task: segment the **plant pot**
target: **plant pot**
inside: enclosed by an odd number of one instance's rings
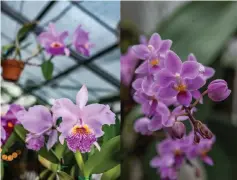
[[[6,80],[16,82],[19,78],[23,69],[24,69],[24,62],[14,59],[8,59],[6,60],[5,60],[1,62],[2,70],[2,76],[4,80]]]

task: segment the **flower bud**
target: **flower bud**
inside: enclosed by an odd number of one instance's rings
[[[200,142],[200,138],[195,132],[194,137],[194,143],[198,144]]]
[[[176,121],[172,127],[172,136],[176,138],[181,139],[184,135],[186,132],[186,128],[184,124],[182,122]]]
[[[213,137],[213,133],[211,132],[207,126],[202,123],[200,122],[202,121],[196,121],[195,127],[197,131],[203,138],[207,139],[211,139]]]
[[[228,89],[228,86],[226,81],[219,79],[212,81],[208,86],[207,93],[208,91],[208,97],[214,101],[219,102],[219,101],[223,101],[225,99],[230,95],[231,91],[232,90]]]

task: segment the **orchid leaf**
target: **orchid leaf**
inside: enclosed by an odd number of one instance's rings
[[[103,174],[101,178],[101,180],[115,180],[120,176],[121,170],[121,165],[117,165],[117,166],[109,170],[104,173]]]
[[[57,175],[59,179],[60,180],[73,180],[75,179],[68,174],[62,171],[58,172],[57,171]]]
[[[120,154],[120,136],[117,136],[109,140],[104,144],[102,146],[100,151],[97,150],[93,155],[89,157],[88,161],[85,163],[84,170],[86,173],[85,175],[95,174],[99,174],[109,170],[119,164],[120,164],[119,156]]]
[[[22,125],[15,125],[14,130],[19,137],[24,143],[25,141],[25,140],[27,132],[23,127]]]
[[[22,26],[19,30],[17,34],[17,41],[18,41],[22,38],[29,32],[34,29],[34,28],[36,24],[36,22],[30,22],[32,23],[28,23]]]
[[[14,131],[7,140],[5,144],[3,146],[1,154],[5,154],[5,152],[7,152],[10,147],[14,145],[15,142],[17,141],[18,137],[16,133]]]
[[[50,61],[45,61],[41,66],[41,68],[43,75],[46,80],[50,80],[52,77],[54,66],[52,62]]]
[[[58,164],[60,160],[59,160],[57,156],[53,150],[47,150],[46,147],[42,147],[44,148],[41,148],[38,152],[39,155],[53,163],[57,164],[57,162]]]

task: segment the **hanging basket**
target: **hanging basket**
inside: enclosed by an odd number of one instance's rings
[[[2,70],[2,76],[4,80],[12,81],[14,82],[18,81],[19,78],[23,69],[24,69],[24,62],[14,59],[9,59],[5,60],[1,62]]]

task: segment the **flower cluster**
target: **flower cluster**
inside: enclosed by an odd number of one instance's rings
[[[50,23],[47,32],[44,32],[39,35],[38,39],[41,45],[45,48],[46,52],[52,55],[61,55],[65,54],[65,55],[69,56],[70,52],[66,44],[65,43],[65,39],[69,36],[69,32],[68,31],[64,31],[60,33],[56,31],[55,26],[54,24]],[[89,42],[89,33],[83,30],[80,24],[75,31],[73,35],[73,38],[72,43],[77,51],[83,55],[85,56],[89,56],[90,54],[90,50],[94,45]]]
[[[163,129],[169,137],[158,145],[158,150],[159,156],[154,158],[151,162],[151,166],[159,169],[162,179],[177,179],[177,171],[180,167],[183,161],[188,161],[193,158],[199,156],[208,164],[212,164],[212,160],[205,155],[210,150],[214,140],[214,136],[207,126],[200,121],[196,120],[193,114],[197,110],[195,106],[199,103],[203,104],[203,96],[207,94],[210,99],[217,102],[226,99],[232,91],[228,89],[227,83],[223,80],[215,80],[210,83],[205,91],[201,93],[200,90],[214,74],[215,70],[211,67],[207,67],[198,62],[196,58],[193,54],[189,54],[186,60],[182,62],[178,55],[174,51],[170,50],[172,44],[172,40],[162,40],[158,33],[154,33],[148,41],[132,47],[133,52],[137,58],[144,61],[139,65],[135,71],[137,75],[131,86],[135,91],[133,95],[134,100],[141,105],[145,117],[138,119],[135,123],[134,127],[135,131],[144,135],[150,135],[155,131]],[[193,128],[190,134],[186,136],[186,128],[183,121],[189,120]]]
[[[95,104],[86,105],[88,98],[88,92],[86,86],[83,85],[77,94],[76,99],[76,105],[70,100],[66,98],[56,99],[51,109],[41,105],[36,105],[26,110],[22,107],[15,105],[10,105],[10,110],[7,115],[1,118],[2,128],[6,131],[2,131],[1,138],[3,143],[13,130],[13,128],[8,131],[8,124],[12,123],[12,128],[16,122],[17,122],[23,126],[27,130],[26,143],[27,148],[38,151],[46,144],[47,149],[51,149],[58,140],[63,144],[65,140],[69,149],[74,152],[79,151],[82,153],[89,152],[93,144],[98,148],[100,148],[97,142],[97,138],[103,136],[102,126],[105,125],[115,124],[115,114],[110,109],[109,105]],[[57,121],[62,118],[61,122]]]

